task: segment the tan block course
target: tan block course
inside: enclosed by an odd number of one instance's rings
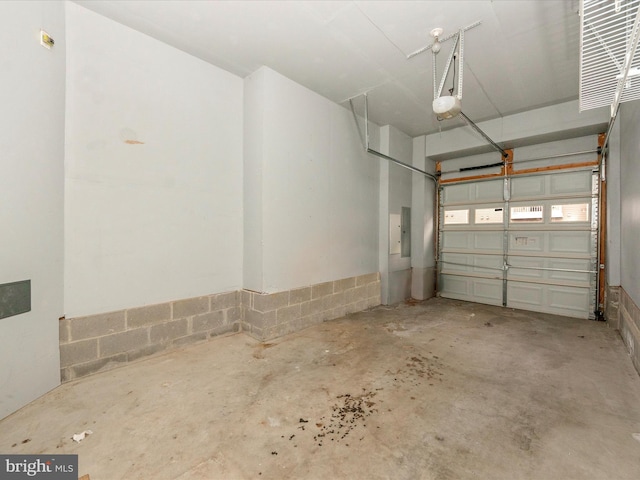
[[[254,293],[252,294],[253,310],[261,312],[269,312],[288,305],[289,303],[289,291],[281,292],[269,294],[262,294]]]
[[[379,279],[379,275],[377,272],[373,273],[362,275],[356,277],[356,286],[362,286],[370,283],[377,282]]]
[[[276,325],[277,319],[276,315],[276,311],[265,312],[261,312],[253,310],[248,310],[245,315],[245,319],[246,323],[252,326],[258,328],[262,330]]]
[[[317,298],[319,299],[312,300],[308,302],[301,304],[301,316],[313,315],[319,313],[322,309],[322,298]]]
[[[236,292],[229,292],[211,295],[209,296],[210,300],[210,311],[223,310],[237,306],[239,302],[239,292],[235,291]]]
[[[301,313],[301,305],[299,304],[281,308],[276,311],[276,323],[280,324],[292,321],[300,317]]]
[[[130,329],[165,321],[172,319],[172,314],[171,303],[161,303],[163,304],[158,304],[141,307],[126,310],[127,329]]]
[[[246,290],[242,290],[241,295],[241,303],[242,307],[247,308],[252,308],[252,305],[251,301],[252,297],[252,293]]]
[[[68,319],[64,319],[60,321],[59,322],[59,341],[61,344],[64,343],[68,343],[70,340],[70,322]]]
[[[258,340],[264,340],[264,334],[262,329],[254,325],[248,325],[247,333],[248,333],[253,337]]]
[[[221,327],[225,322],[225,316],[223,311],[216,311],[198,315],[193,317],[192,322],[192,329],[193,333],[210,330]]]
[[[381,288],[379,283],[375,282],[377,283],[371,283],[366,285],[366,297],[368,298],[373,297],[380,296],[381,292]]]
[[[120,354],[104,358],[97,359],[89,362],[72,366],[69,368],[70,372],[70,379],[78,378],[101,371],[104,371],[127,363],[127,354]]]
[[[355,287],[356,279],[355,277],[349,277],[351,278],[347,278],[339,280],[334,281],[334,293],[336,293],[341,292],[350,288],[354,288]]]
[[[345,315],[354,313],[358,311],[356,303],[350,303],[345,305]]]
[[[203,296],[173,302],[173,318],[176,319],[208,312],[210,303],[209,297]]]
[[[100,357],[106,357],[121,353],[125,353],[149,344],[149,328],[141,328],[116,334],[102,337],[99,340],[99,351]]]
[[[154,325],[150,329],[149,336],[151,344],[164,343],[179,337],[185,336],[188,332],[188,322],[186,318],[185,319],[181,319],[170,322]]]
[[[380,305],[380,296],[376,296],[378,297],[369,297],[366,301],[366,308],[370,308],[375,306]]]
[[[622,287],[620,290],[620,303],[619,330],[622,338],[628,350],[636,370],[640,373],[640,329],[638,326],[640,323],[640,309],[628,295]]]
[[[380,288],[379,273],[375,273],[341,279],[268,295],[261,295],[254,292],[250,294],[252,304],[243,302],[241,319],[243,331],[260,340],[266,340],[279,337],[317,323],[341,317],[349,313],[354,313],[380,304]],[[277,304],[276,317],[264,316],[265,312],[272,313]],[[288,305],[283,301],[288,293]],[[243,293],[242,299],[247,298]]]
[[[125,310],[118,311],[90,316],[74,318],[70,323],[70,341],[76,341],[89,338],[93,338],[124,331],[125,329]]]
[[[98,339],[89,339],[65,344],[60,346],[60,361],[61,367],[65,367],[80,363],[86,362],[97,358],[98,354]]]
[[[322,298],[321,310],[332,310],[337,307],[344,304],[345,300],[345,293],[335,293]]]
[[[345,303],[352,303],[356,302],[361,301],[367,298],[367,286],[364,285],[345,291]]]
[[[167,348],[167,344],[157,344],[153,345],[149,345],[126,353],[127,356],[126,361],[129,362],[145,357],[164,350]]]
[[[242,330],[257,339],[263,341],[283,336],[320,322],[333,319],[380,304],[380,285],[378,272],[270,294],[262,294],[245,290],[215,294],[78,318],[61,320],[59,327],[61,362],[61,379],[65,381],[112,368],[166,349],[205,340],[212,336]]]
[[[178,338],[173,341],[172,345],[176,346],[180,346],[206,340],[210,335],[206,332],[199,332],[193,334]]]
[[[311,286],[312,292],[311,299],[315,299],[329,295],[333,293],[334,286],[333,285],[334,282],[327,282]]]
[[[344,316],[345,316],[346,306],[345,308],[344,304],[333,309],[332,314],[332,318],[340,318]]]
[[[225,311],[226,319],[226,323],[236,323],[240,321],[241,319],[241,312],[242,312],[240,307],[233,307],[231,308],[230,308]]]
[[[300,288],[294,289],[290,291],[289,304],[292,305],[302,303],[311,300],[311,287],[304,287]]]

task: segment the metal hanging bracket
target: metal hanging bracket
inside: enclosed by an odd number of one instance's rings
[[[407,59],[410,59],[426,51],[431,50],[435,42],[425,46],[407,55]],[[461,28],[458,30],[466,31],[480,25],[482,23],[480,20]],[[455,32],[445,37],[438,39],[438,43],[444,42],[458,35],[459,31]]]
[[[437,184],[437,180],[436,176],[418,168],[389,156],[370,148],[369,139],[368,120],[368,98],[366,92],[364,95],[365,111],[365,116],[364,120],[365,126],[364,141],[365,139],[364,145],[366,152],[392,162],[402,167],[410,170],[416,173],[419,173],[429,178]],[[352,99],[349,100],[352,112],[359,134],[361,134],[359,125],[357,121],[357,117]]]

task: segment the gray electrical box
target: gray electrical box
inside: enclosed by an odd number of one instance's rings
[[[402,207],[401,214],[401,257],[411,257],[411,208],[407,207]]]
[[[0,319],[17,315],[31,311],[31,281],[29,280],[0,284]]]

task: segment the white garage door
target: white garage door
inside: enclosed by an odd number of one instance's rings
[[[598,180],[597,172],[583,170],[532,175],[444,185],[440,191],[439,270],[438,287],[440,296],[444,297],[584,318],[594,318],[596,307]]]

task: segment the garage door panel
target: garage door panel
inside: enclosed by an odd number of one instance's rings
[[[545,176],[533,176],[529,177],[525,177],[513,178],[511,182],[511,199],[523,198],[540,197],[545,196],[546,192],[545,184],[546,186]]]
[[[502,305],[502,280],[487,279],[443,274],[441,277],[440,294],[442,297],[482,303],[494,305]]]
[[[452,185],[447,187],[444,191],[444,203],[448,204],[463,203],[468,203],[472,201],[470,193],[470,189],[468,184],[462,184],[458,185]]]
[[[499,231],[475,231],[446,231],[442,233],[442,250],[445,252],[450,249],[458,249],[492,251],[502,253],[502,240],[503,234]]]
[[[491,201],[501,201],[503,197],[504,184],[502,180],[490,181],[471,184],[473,187],[473,194],[476,201],[488,202]]]
[[[444,192],[444,203],[448,205],[451,204],[468,203],[489,202],[502,201],[503,197],[503,183],[501,179],[498,181],[489,181],[478,183],[467,183],[447,186]]]
[[[511,232],[509,235],[509,252],[514,254],[521,253],[534,252],[541,253],[545,251],[545,232]]]
[[[503,289],[502,280],[483,280],[474,282],[472,286],[472,293],[475,297],[480,298],[487,302],[494,302],[501,305],[502,301]]]
[[[495,231],[493,232],[475,232],[473,239],[473,248],[475,249],[487,251],[488,250],[493,250],[497,251],[502,252],[503,246],[503,236],[502,232]]]
[[[442,236],[441,247],[443,251],[450,249],[469,249],[470,236],[469,232],[454,232],[449,231],[445,232],[442,232]]]
[[[541,269],[544,268],[546,263],[544,258],[528,257],[508,257],[508,262],[509,268],[507,273],[507,277],[509,280],[516,279],[536,279],[543,280],[545,272]]]
[[[549,182],[549,193],[551,196],[560,195],[585,193],[586,194],[590,194],[592,190],[592,171],[576,171],[578,172],[561,173],[553,175],[547,177]]]
[[[586,286],[590,286],[592,264],[590,260],[586,259],[561,259],[538,257],[523,257],[509,256],[507,262],[509,266],[507,279],[512,280],[528,280],[545,281],[552,284],[561,285],[565,284],[569,282],[574,284],[580,283]]]
[[[442,186],[441,197],[439,251],[439,294],[444,297],[590,319],[595,314],[596,294],[597,238],[594,229],[597,225],[597,175],[590,170],[572,171],[515,176],[503,179]],[[510,196],[504,199],[505,187]]]
[[[557,270],[548,272],[550,281],[555,282],[571,281],[576,282],[583,282],[587,285],[591,283],[592,275],[594,275],[595,264],[589,259],[582,260],[580,259],[553,259],[553,261],[548,261],[549,267]]]
[[[549,253],[562,253],[583,254],[588,257],[592,251],[591,232],[589,231],[564,231],[562,232],[547,232],[546,235],[549,240]]]
[[[514,200],[525,198],[539,198],[564,196],[571,195],[571,196],[583,194],[587,196],[591,195],[593,182],[592,177],[592,172],[589,170],[545,175],[515,177],[511,179],[511,199]]]
[[[452,253],[443,253],[441,257],[442,267],[443,273],[471,273],[494,277],[502,275],[501,271],[503,263],[503,259],[502,255],[480,255]]]
[[[538,284],[534,284],[513,281],[508,284],[507,289],[508,307],[516,308],[581,318],[589,318],[590,314],[590,289],[587,287],[560,287],[552,285]]]
[[[457,298],[464,299],[470,295],[469,287],[470,283],[470,279],[466,277],[453,275],[443,274],[441,279],[440,292],[442,296],[449,298]]]
[[[549,290],[549,306],[560,311],[567,311],[582,314],[587,318],[589,313],[587,306],[589,305],[589,288],[565,287],[556,287]]]
[[[509,306],[519,308],[526,308],[533,306],[542,305],[544,302],[544,285],[529,283],[509,283],[507,289],[507,296],[509,300]]]
[[[591,256],[594,246],[592,243],[592,235],[590,231],[585,230],[581,231],[509,231],[509,253],[514,255],[532,253],[555,255],[569,254],[578,255],[583,255],[586,259]]]

